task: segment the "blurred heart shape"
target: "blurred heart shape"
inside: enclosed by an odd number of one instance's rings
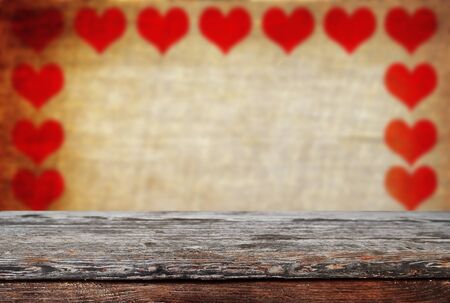
[[[36,109],[40,109],[43,106],[53,97],[60,92],[63,87],[64,81],[63,73],[60,67],[55,64],[48,64],[44,66],[37,72],[31,65],[25,64],[21,64],[14,69],[12,75],[12,80],[13,86],[18,93],[33,105]]]
[[[82,8],[78,12],[74,22],[75,30],[80,37],[90,45],[99,53],[103,53],[107,48],[124,34],[126,26],[126,20],[122,11],[117,8],[109,8],[104,11],[102,15],[98,15],[95,9],[89,8]]]
[[[385,182],[386,187],[389,194],[402,204],[407,210],[414,210],[433,194],[435,192],[437,185],[437,178],[433,169],[427,166],[418,167],[414,172],[409,172],[404,168],[400,166],[394,166],[387,172]]]
[[[64,188],[64,181],[60,173],[56,170],[47,170],[36,176],[33,172],[23,169],[17,172],[13,178],[12,183],[12,188],[14,196],[32,210],[45,210],[57,199],[63,194]]]
[[[174,7],[167,11],[165,15],[162,15],[156,8],[146,8],[139,14],[137,24],[138,31],[143,38],[148,42],[154,45],[159,51],[162,54],[166,53],[172,46],[187,34],[189,27],[189,20],[188,16],[184,10],[178,7]]]
[[[64,23],[62,14],[59,10],[52,8],[47,9],[35,9],[31,10],[27,9],[17,11],[12,19],[12,31],[18,38],[23,43],[38,52],[42,52],[50,43],[61,35],[63,31]]]
[[[210,7],[204,10],[200,18],[200,30],[205,37],[214,44],[225,54],[226,54],[250,33],[251,27],[251,18],[248,12],[244,8],[238,7],[231,9],[227,14],[223,14],[218,8]]]
[[[52,120],[47,120],[37,127],[29,120],[22,120],[17,122],[12,132],[12,139],[16,148],[33,160],[35,164],[40,164],[48,157],[60,148],[64,139],[64,134],[62,126],[58,121]]]
[[[390,10],[385,20],[385,28],[390,37],[404,47],[409,53],[413,53],[417,48],[432,37],[437,30],[438,25],[434,12],[427,8],[421,8],[416,10],[415,13],[410,15],[406,10],[400,7],[397,7]]]
[[[335,7],[328,12],[325,17],[324,23],[325,30],[329,37],[340,45],[350,54],[354,52],[359,46],[374,34],[376,26],[376,20],[374,14],[370,9],[363,7],[355,10],[352,14],[348,14],[345,10],[339,7]]]
[[[386,128],[385,135],[385,142],[392,150],[404,158],[411,165],[423,155],[431,150],[435,146],[437,139],[437,132],[434,123],[429,120],[424,119],[417,122],[411,127],[402,120],[394,120],[390,122]]]
[[[387,70],[385,76],[385,84],[389,92],[396,97],[402,102],[411,110],[415,108],[422,100],[433,92],[437,85],[437,76],[433,67],[426,63],[417,65],[411,72],[406,66],[400,63],[393,63]]]
[[[288,16],[284,11],[279,8],[274,7],[267,10],[263,18],[263,29],[265,33],[270,39],[276,43],[287,53],[291,53],[296,47],[307,39],[313,33],[314,27],[314,19],[310,11],[304,8],[298,8],[294,10]]]

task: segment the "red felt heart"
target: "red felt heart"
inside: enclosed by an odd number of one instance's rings
[[[234,8],[225,15],[218,9],[213,7],[205,9],[200,18],[200,30],[204,36],[222,50],[223,53],[227,53],[238,43],[248,35],[251,29],[251,19],[249,13],[244,9],[240,7]]]
[[[126,21],[124,14],[119,8],[110,8],[105,10],[101,16],[98,16],[95,9],[89,8],[82,8],[77,15],[74,23],[75,29],[79,36],[92,46],[98,53],[103,53],[109,45],[121,37],[125,31]]]
[[[63,73],[60,67],[55,64],[49,64],[42,67],[40,71],[36,72],[31,65],[22,64],[14,69],[12,76],[13,85],[17,92],[27,100],[33,104],[36,109],[38,109],[45,105],[47,101],[58,93],[62,89],[64,81]]]
[[[408,210],[414,210],[425,200],[433,194],[437,185],[437,178],[435,172],[429,166],[421,166],[412,173],[410,173],[400,166],[393,166],[387,173],[385,181],[386,187],[391,196],[400,202]]]
[[[173,44],[180,40],[188,32],[189,26],[189,21],[188,16],[183,9],[175,7],[167,11],[165,15],[161,15],[159,11],[154,8],[146,8],[139,14],[137,24],[138,30],[142,37],[157,47],[161,54],[163,54],[167,52]]]
[[[294,48],[305,40],[312,34],[314,27],[314,19],[311,13],[306,8],[296,8],[288,17],[280,8],[271,8],[265,12],[263,19],[263,29],[267,36],[284,49],[286,53],[290,53]]]
[[[387,32],[392,38],[403,46],[408,52],[412,53],[422,44],[433,36],[437,29],[437,22],[434,12],[427,8],[423,8],[416,10],[414,14],[410,15],[401,7],[391,9],[386,18],[385,23],[385,28]]]
[[[435,146],[437,137],[437,132],[433,122],[426,120],[419,120],[413,127],[409,127],[403,120],[394,120],[388,124],[385,133],[385,142],[392,150],[400,155],[411,165],[424,154],[431,150]]]
[[[47,210],[50,204],[61,196],[64,190],[64,180],[58,171],[54,170],[48,170],[37,176],[32,172],[28,170],[19,170],[14,177],[12,181],[12,190],[16,198],[26,204],[31,210]]]
[[[412,110],[415,106],[427,96],[433,92],[437,84],[437,77],[434,68],[428,64],[421,64],[415,67],[415,68],[411,73],[405,65],[399,63],[395,63],[390,66],[387,71],[385,77],[385,84],[388,90],[408,107]]]
[[[325,17],[325,25],[324,23],[325,30],[329,37],[339,44],[349,53],[354,52],[359,46],[362,43],[371,37],[375,31],[376,23],[374,15],[370,9],[366,8],[360,8],[356,10],[350,15],[341,8],[337,7],[330,10]]]
[[[13,130],[12,136],[15,147],[32,159],[37,164],[42,163],[46,158],[59,149],[63,142],[64,136],[63,130],[61,125],[58,121],[52,120],[48,120],[39,126],[41,127],[35,127],[33,123],[29,120],[22,120],[17,122]]]
[[[58,37],[62,33],[64,25],[63,17],[60,11],[51,7],[50,9],[40,10],[32,9],[34,10],[20,10],[12,17],[12,32],[25,44],[33,49],[37,52],[41,52],[49,43]]]

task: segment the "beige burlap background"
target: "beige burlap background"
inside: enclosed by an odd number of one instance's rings
[[[27,209],[10,192],[11,177],[20,166],[34,169],[34,165],[11,145],[10,130],[18,119],[27,117],[39,122],[50,117],[61,121],[65,130],[65,144],[42,165],[46,168],[57,168],[65,178],[65,193],[49,207],[58,210],[398,210],[404,208],[388,194],[384,185],[385,172],[393,165],[406,166],[404,161],[384,144],[384,131],[388,122],[398,117],[411,122],[424,118],[432,120],[438,128],[438,145],[417,162],[414,167],[426,164],[434,168],[438,177],[438,186],[434,195],[419,206],[418,210],[450,210],[450,136],[449,132],[450,72],[450,6],[447,0],[368,1],[213,1],[22,1],[15,5],[1,0],[0,41],[0,182],[1,205],[3,209]],[[35,7],[59,7],[64,15],[65,25],[63,34],[39,55],[24,46],[8,31],[8,16],[21,5]],[[13,90],[10,78],[13,67],[24,61],[37,67],[53,61],[64,68],[65,88],[38,113]],[[198,18],[205,7],[216,6],[226,11],[237,5],[247,8],[252,17],[252,32],[226,56],[203,37],[198,28]],[[383,80],[386,69],[392,62],[400,62],[412,67],[426,61],[436,68],[439,80],[437,89],[412,112],[386,90]],[[164,11],[175,6],[185,8],[190,19],[189,33],[164,56],[139,36],[135,26],[138,13],[148,5]],[[377,27],[372,38],[350,56],[326,35],[322,24],[326,11],[338,5],[349,11],[365,5],[375,12]],[[298,6],[309,8],[316,22],[313,35],[288,56],[265,36],[260,26],[264,12],[275,4],[288,12]],[[113,5],[122,9],[127,19],[126,34],[100,55],[77,36],[72,25],[76,12],[83,6],[95,7],[100,11]],[[440,26],[435,35],[411,55],[385,33],[383,23],[388,10],[399,5],[411,11],[426,5],[435,12]]]

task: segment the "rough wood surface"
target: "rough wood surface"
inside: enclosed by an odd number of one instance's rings
[[[89,279],[94,280],[138,280],[183,279],[221,280],[225,279],[284,278],[450,278],[450,213],[443,213],[274,213],[129,213],[5,212],[0,214],[0,280],[52,279],[67,280]]]
[[[450,50],[450,6],[447,0],[99,0],[0,0],[0,210],[35,210],[47,207],[51,210],[129,210],[140,211],[183,210],[202,211],[351,210],[398,210],[409,209],[450,211]],[[19,120],[29,119],[37,126],[49,119],[54,119],[61,123],[65,138],[62,146],[46,158],[39,169],[26,153],[15,147],[12,132]],[[50,63],[57,64],[63,72],[65,81],[62,90],[51,98],[39,111],[14,87],[11,78],[18,65],[26,64],[37,70]],[[248,34],[226,54],[204,35],[200,25],[203,13],[210,7],[219,8],[225,15],[237,6],[247,10],[252,27]],[[385,79],[391,65],[398,63],[410,72],[421,64],[429,64],[436,71],[437,87],[412,110],[388,89]],[[395,9],[403,9],[409,15],[422,8],[429,9],[439,25],[433,35],[412,54],[387,33],[385,23],[388,15]],[[350,54],[327,32],[326,17],[336,6],[350,14],[363,6],[372,12],[376,25],[373,34]],[[310,13],[315,25],[310,35],[289,54],[265,32],[264,27],[266,12],[277,6],[288,15],[300,7]],[[184,10],[189,20],[189,31],[163,54],[143,35],[139,25],[140,14],[152,7],[164,15],[176,7]],[[126,18],[124,33],[100,54],[77,30],[76,18],[85,7],[93,8],[99,18],[109,8],[116,7]],[[62,13],[64,25],[59,36],[50,41],[45,49],[38,53],[11,30],[11,21],[41,13],[50,8]],[[57,169],[64,179],[66,191],[57,199],[40,198],[46,202],[38,206],[12,190],[14,177],[23,168],[37,174],[46,169]],[[385,133],[390,123],[399,119],[410,125],[424,119],[435,125],[437,142],[434,148],[419,149],[420,161],[410,168],[405,158],[417,145],[401,132],[391,139],[404,147],[399,150],[385,140]],[[435,189],[432,175],[428,173],[426,185],[410,188],[408,178],[401,177],[402,183],[387,182],[390,167],[400,166],[411,174],[422,165],[432,167],[438,181]],[[162,18],[154,30],[170,36]],[[295,22],[279,26],[295,37]],[[421,86],[403,84],[406,92],[415,93]],[[91,24],[92,33],[95,37],[106,30]],[[412,191],[421,191],[421,199],[408,199]],[[345,26],[341,33],[346,37],[351,34]],[[425,22],[423,30],[430,31]]]
[[[410,280],[404,281],[375,280],[370,281],[356,280],[347,280],[323,281],[291,281],[229,282],[204,282],[198,283],[188,282],[170,283],[166,282],[157,283],[83,282],[31,282],[27,283],[19,282],[0,283],[0,302],[137,302],[180,303],[199,302],[240,302],[281,303],[324,302],[328,303],[351,302],[393,302],[448,303],[450,296],[450,280]]]

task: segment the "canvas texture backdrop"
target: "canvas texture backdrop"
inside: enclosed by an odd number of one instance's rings
[[[450,85],[450,4],[447,0],[321,1],[142,1],[138,0],[72,1],[3,1],[0,5],[0,206],[3,210],[39,209],[62,210],[190,210],[194,211],[295,210],[450,210]],[[183,31],[183,18],[176,14],[169,18],[167,12],[178,7],[187,17],[186,32],[177,39],[168,37]],[[387,25],[388,15],[396,8],[406,12],[407,18],[400,13]],[[406,33],[409,27],[425,37],[423,41]],[[395,64],[406,67],[408,74],[400,67],[387,78],[388,71]],[[298,8],[305,9],[296,18],[288,18]],[[275,7],[286,13],[286,19],[273,12]],[[242,8],[233,17],[225,18],[237,7]],[[364,39],[350,50],[359,35]],[[101,19],[111,7],[115,12]],[[415,130],[412,126],[420,121],[425,122]],[[401,36],[396,40],[387,28]],[[269,35],[270,28],[283,32]],[[224,15],[218,15],[212,8],[218,8]],[[272,20],[265,14],[272,9]],[[365,7],[358,18],[354,14]]]

